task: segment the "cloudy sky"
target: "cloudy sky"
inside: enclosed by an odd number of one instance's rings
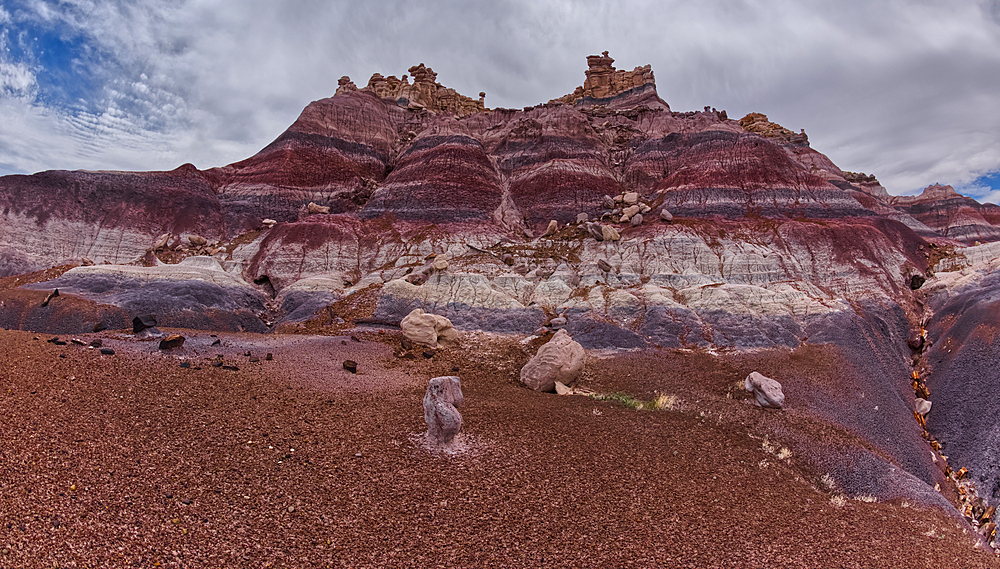
[[[420,61],[438,71],[438,82],[471,96],[487,91],[487,106],[524,107],[566,94],[584,81],[585,56],[609,50],[619,69],[652,64],[660,96],[679,112],[713,106],[736,118],[754,110],[793,130],[806,129],[813,147],[831,157],[842,169],[875,174],[892,194],[913,193],[936,181],[988,201],[1000,202],[1000,0],[840,0],[713,0],[703,1],[497,0],[481,2],[286,0],[0,0],[0,174],[56,169],[171,169],[187,161],[203,169],[247,158],[279,135],[310,101],[332,95],[342,74],[362,86],[373,72],[398,76]]]

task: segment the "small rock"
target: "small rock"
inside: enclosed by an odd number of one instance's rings
[[[576,217],[576,222],[579,223],[583,223],[588,221],[589,217],[587,213],[582,213],[581,211]]]
[[[909,336],[907,340],[907,344],[910,349],[915,352],[919,351],[924,347],[925,339],[921,331],[915,329]]]
[[[55,343],[60,340],[59,339],[58,337],[53,337],[49,339],[46,341],[49,343]]]
[[[433,260],[432,265],[433,269],[438,271],[442,271],[446,270],[449,266],[449,262],[447,254],[443,254],[438,256]]]
[[[641,208],[637,205],[633,205],[628,207],[623,210],[623,217],[627,218],[631,218],[635,215],[639,214]]]
[[[132,322],[133,326],[133,333],[138,333],[145,329],[155,327],[157,323],[156,317],[153,315],[146,314],[148,315],[141,315],[134,317]]]
[[[179,334],[171,334],[159,342],[159,349],[166,350],[182,347],[185,341],[185,337]]]
[[[555,385],[555,391],[557,395],[570,395],[573,393],[573,389],[560,382],[556,380]]]
[[[266,218],[261,221],[262,225],[269,229],[276,225],[277,221],[269,218]]]
[[[309,202],[307,206],[307,213],[311,215],[312,214],[329,214],[331,209],[327,206],[321,206],[313,202]]]
[[[523,276],[529,272],[529,267],[524,263],[522,262],[517,264],[512,267],[513,271]]]
[[[915,412],[921,415],[927,415],[930,411],[932,406],[932,402],[928,400],[921,398],[915,398],[914,408]]]
[[[613,198],[616,203],[622,203],[624,200],[624,194],[619,194]]]
[[[429,359],[433,358],[435,354],[434,351],[430,350],[423,350],[422,354],[424,358]]]
[[[357,374],[357,362],[350,360],[345,360],[343,363],[343,368],[353,374]]]
[[[59,296],[58,287],[50,293],[46,297],[41,304],[41,307],[46,307],[52,299]]]
[[[76,338],[72,338],[71,341],[74,345],[78,345],[83,346],[87,344],[82,340],[77,338]]]
[[[170,233],[165,233],[158,237],[153,246],[153,251],[157,250],[162,249],[166,247],[170,237]]]
[[[107,325],[102,321],[101,322],[97,322],[93,327],[93,332],[100,332],[107,329]]]
[[[612,272],[613,268],[607,261],[603,259],[598,259],[597,265],[600,270],[604,272]]]
[[[260,361],[260,358],[256,356],[250,356],[248,360],[248,361],[252,363],[256,363]]]
[[[460,377],[454,376],[443,376],[430,379],[423,401],[424,416],[428,429],[427,438],[430,443],[436,445],[445,445],[450,444],[462,428],[462,417],[457,408],[463,404],[464,398],[461,389]]]
[[[757,372],[751,372],[745,380],[744,385],[746,391],[753,393],[756,398],[756,404],[761,407],[778,409],[782,408],[785,397],[780,383]]]
[[[592,222],[587,222],[584,226],[588,233],[598,241],[604,241],[604,234],[602,228],[600,224]]]
[[[361,452],[355,453],[354,457],[361,458],[363,456]]]
[[[673,218],[672,214],[666,209],[661,209],[660,213],[660,217],[663,221],[670,222],[674,219]]]
[[[640,204],[638,205],[640,205],[640,209],[639,213],[644,214],[648,213],[652,208],[648,205],[644,203]]]
[[[219,339],[215,339],[211,344],[211,346],[217,346],[221,345],[221,340]]]
[[[602,204],[605,209],[615,209],[616,205],[615,199],[610,196],[606,195],[603,198]]]
[[[605,225],[601,227],[604,241],[620,241],[620,236],[616,229],[609,225]]]
[[[633,227],[638,226],[643,222],[643,215],[640,213],[635,214],[630,220],[630,222]]]
[[[413,347],[413,342],[408,338],[404,336],[401,340],[401,345],[404,350],[411,350]]]
[[[210,365],[213,367],[222,367],[223,365],[223,361],[221,360],[213,360]]]
[[[188,237],[189,243],[193,246],[198,247],[203,246],[207,244],[207,239],[199,235],[193,234]]]
[[[266,353],[265,358],[266,361],[272,361],[273,359],[273,354],[271,353]]]
[[[513,266],[515,262],[514,258],[511,254],[507,253],[501,257],[502,262],[508,266]]]
[[[916,290],[922,287],[926,281],[925,277],[919,274],[915,274],[911,276],[909,285],[912,290]]]
[[[630,205],[638,203],[638,192],[628,192],[623,195],[623,200],[622,198],[623,203]]]
[[[101,348],[99,352],[103,355],[114,355],[116,351],[110,348]]]
[[[95,348],[99,348],[103,345],[103,341],[100,339],[95,339],[90,342],[90,346]]]
[[[567,318],[563,316],[559,316],[550,320],[549,325],[551,328],[555,328],[557,329],[566,326],[567,322]]]
[[[221,367],[226,370],[233,371],[239,371],[239,370],[238,366],[232,365],[222,365]]]
[[[191,367],[191,366],[190,362],[184,361],[179,364],[179,367],[184,368],[186,369]]]
[[[558,222],[555,220],[551,220],[548,225],[546,230],[542,236],[548,236],[555,235],[558,231]]]
[[[288,506],[287,508],[287,512],[292,513],[296,510],[295,509],[294,506]]]

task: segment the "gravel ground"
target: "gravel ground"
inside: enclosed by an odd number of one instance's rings
[[[816,473],[764,445],[753,421],[722,421],[701,415],[691,400],[673,410],[639,411],[608,401],[532,393],[514,384],[526,356],[523,346],[481,335],[463,338],[463,346],[425,359],[422,355],[395,356],[389,333],[357,332],[357,341],[348,337],[220,335],[189,331],[185,348],[166,354],[123,333],[94,334],[117,351],[113,356],[72,344],[57,346],[46,335],[0,331],[0,567],[740,567],[755,568],[998,567],[995,557],[975,545],[969,530],[941,511],[898,502],[872,503],[840,498],[820,488]],[[457,450],[448,454],[423,449],[421,395],[429,377],[455,374],[463,378],[465,427]],[[655,390],[646,380],[606,379],[617,359],[593,359],[585,383],[646,394]],[[734,415],[766,412],[732,399]],[[340,363],[349,358],[358,362],[358,375],[347,373]],[[221,353],[224,368],[210,365]]]

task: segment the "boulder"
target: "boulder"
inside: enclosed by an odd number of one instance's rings
[[[558,231],[558,222],[555,220],[551,220],[548,225],[546,230],[542,236],[548,236],[555,235]]]
[[[663,221],[670,222],[674,219],[671,213],[666,209],[662,209],[660,212],[660,217]]]
[[[620,240],[620,236],[616,229],[609,225],[605,225],[601,227],[603,238],[603,240],[608,241],[616,241]]]
[[[638,213],[631,217],[630,222],[633,227],[638,226],[643,222],[643,215],[640,213]]]
[[[745,380],[744,385],[746,391],[753,393],[756,398],[756,404],[761,407],[778,409],[782,408],[785,398],[780,383],[757,372],[751,372]]]
[[[327,206],[321,206],[313,202],[309,202],[307,206],[307,210],[308,214],[329,214],[331,209]]]
[[[638,201],[638,192],[628,192],[623,195],[623,201],[625,204],[632,205],[636,204]]]
[[[571,385],[582,371],[585,361],[585,351],[579,343],[574,341],[564,329],[560,329],[549,342],[541,346],[535,356],[531,358],[521,370],[520,375],[521,382],[526,386],[537,391],[552,392],[557,381],[565,385]]]
[[[414,344],[429,347],[435,349],[450,346],[458,340],[458,333],[448,318],[433,314],[426,313],[418,308],[409,313],[402,321],[400,325],[404,336]]]
[[[179,334],[171,334],[159,342],[159,349],[164,350],[178,348],[182,347],[185,341],[185,337]]]
[[[639,205],[632,205],[623,209],[623,217],[627,218],[631,218],[635,215],[640,213],[641,209]]]
[[[199,235],[192,234],[188,238],[189,243],[193,246],[197,247],[202,246],[207,244],[207,239]]]
[[[441,446],[450,444],[462,428],[462,417],[457,409],[464,401],[459,376],[443,376],[430,379],[423,401],[424,416],[428,429],[427,436],[428,442],[436,446]]]
[[[605,209],[615,209],[616,205],[615,199],[608,195],[604,195],[603,198],[602,204]]]
[[[132,322],[133,326],[133,333],[138,333],[145,329],[155,327],[157,323],[156,317],[153,315],[139,315],[134,317]]]

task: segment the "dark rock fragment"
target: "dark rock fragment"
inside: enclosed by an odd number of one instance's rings
[[[353,374],[357,373],[357,362],[350,360],[345,360],[343,363],[343,368]]]
[[[919,274],[915,274],[911,276],[909,285],[912,290],[916,290],[922,287],[922,286],[926,281],[925,277]]]
[[[171,334],[159,342],[159,349],[164,350],[179,348],[183,346],[185,339],[185,337],[179,334]]]
[[[58,288],[56,288],[45,298],[40,307],[46,307],[52,299],[59,296]]]
[[[96,323],[93,327],[93,332],[100,332],[107,329],[107,325],[102,321]]]
[[[186,369],[191,367],[191,366],[190,362],[188,362],[184,361],[186,362],[181,362],[179,365],[179,367],[184,368]]]
[[[132,325],[133,323],[133,333],[138,333],[145,329],[155,327],[157,323],[155,315],[140,315],[133,318]]]
[[[924,344],[924,337],[921,331],[915,331],[910,334],[907,340],[907,344],[910,349],[915,352],[919,351],[923,348]]]
[[[103,355],[114,355],[116,351],[110,348],[101,348],[99,352]]]
[[[265,358],[266,361],[272,361],[273,359],[273,354],[271,353],[266,353]]]
[[[90,346],[95,348],[99,348],[103,345],[103,341],[100,339],[95,339],[90,342]]]

